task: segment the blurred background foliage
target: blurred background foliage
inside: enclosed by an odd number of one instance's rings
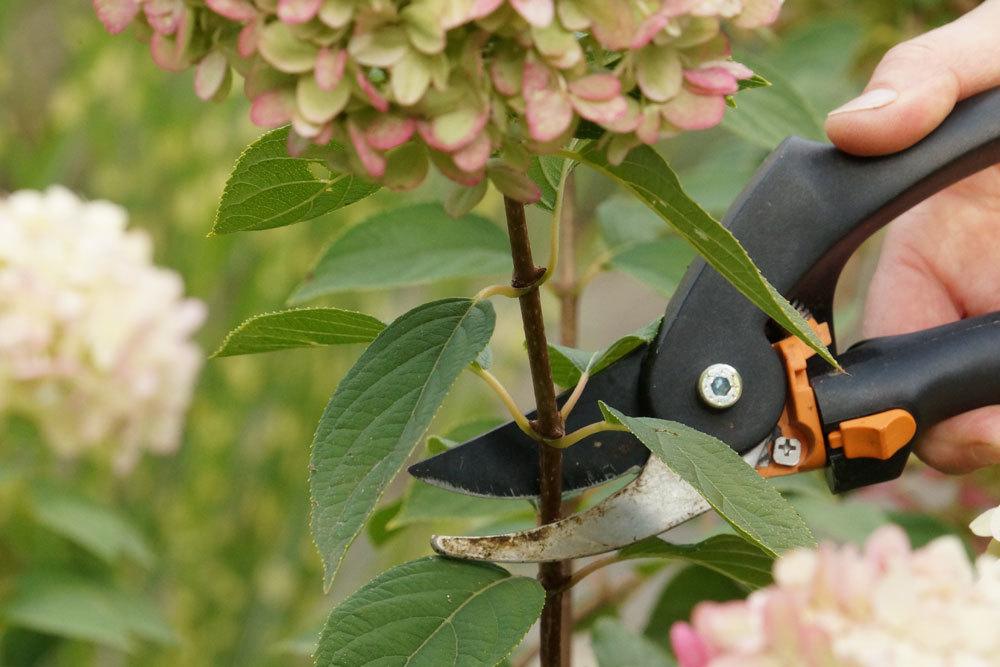
[[[332,604],[387,566],[426,552],[431,530],[472,528],[476,520],[431,518],[426,497],[355,545],[333,592],[323,597],[320,564],[308,532],[307,463],[313,428],[330,394],[355,356],[349,349],[318,349],[208,361],[193,402],[184,445],[175,456],[145,459],[127,478],[115,478],[105,460],[54,461],[29,425],[10,420],[0,428],[0,623],[0,663],[16,665],[262,665],[304,662],[320,624]],[[211,353],[228,330],[250,315],[280,308],[336,232],[404,199],[385,191],[326,218],[275,231],[206,238],[228,171],[243,147],[261,133],[248,122],[246,105],[239,94],[220,104],[205,105],[193,95],[191,73],[176,76],[154,68],[145,46],[129,36],[106,36],[87,3],[62,0],[0,0],[0,192],[62,184],[86,197],[111,199],[130,210],[132,225],[153,234],[158,262],[182,273],[189,293],[208,302],[211,316],[199,339]],[[946,21],[977,3],[970,0],[912,0],[908,2],[792,0],[775,31],[736,37],[736,54],[774,83],[773,88],[743,93],[721,129],[687,135],[662,146],[687,188],[709,211],[721,216],[767,152],[789,132],[821,140],[823,112],[854,95],[886,47]],[[660,315],[672,284],[648,269],[664,255],[617,255],[606,231],[618,220],[643,213],[594,174],[580,172],[577,183],[580,271],[595,274],[582,302],[581,347],[596,349]],[[919,536],[959,527],[982,497],[919,470],[870,498],[836,503],[809,479],[786,485],[819,534],[858,540],[891,511]],[[388,320],[430,297],[472,294],[484,280],[469,280],[401,290],[344,293],[321,303],[360,310]],[[525,407],[529,400],[515,305],[501,302],[494,348],[497,370]],[[474,417],[497,416],[497,404],[472,377],[463,377],[432,430],[442,433]],[[839,330],[844,341],[856,337],[858,306],[873,254],[871,247],[850,267],[841,290]],[[684,613],[683,578],[657,603],[658,590],[644,593],[654,612],[651,637],[665,641],[668,620]],[[615,600],[613,584],[602,578],[584,606],[594,617]],[[405,201],[441,200],[447,185],[433,179]],[[934,507],[913,500],[912,487],[930,488],[944,484]],[[411,495],[399,479],[385,502],[389,522],[400,494]],[[533,230],[543,248],[547,224],[544,213],[533,211]],[[493,196],[476,210],[499,221],[501,202]],[[678,274],[689,255],[673,253],[670,275]],[[491,522],[524,519],[523,507]],[[701,523],[687,530],[712,531]]]

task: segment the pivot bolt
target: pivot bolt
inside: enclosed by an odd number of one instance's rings
[[[776,463],[783,466],[792,467],[799,465],[801,460],[802,450],[801,442],[798,439],[783,437],[777,437],[774,443],[772,454],[772,460]]]
[[[708,367],[701,373],[698,384],[699,395],[705,403],[711,407],[719,409],[729,408],[739,400],[742,392],[742,380],[740,375],[734,367],[723,363],[717,363]]]

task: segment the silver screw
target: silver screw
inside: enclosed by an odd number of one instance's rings
[[[797,439],[785,437],[778,437],[775,441],[772,453],[772,460],[776,463],[781,465],[791,467],[796,466],[801,462],[802,449],[801,442]]]
[[[705,403],[711,407],[721,409],[729,408],[738,401],[742,393],[742,380],[740,375],[734,367],[723,363],[717,363],[708,367],[701,373],[698,384],[699,395]]]

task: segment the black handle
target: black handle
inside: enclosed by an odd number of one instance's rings
[[[914,333],[871,339],[857,344],[838,357],[847,373],[828,372],[811,378],[824,426],[833,431],[840,422],[901,407],[913,416],[917,425],[916,439],[927,429],[945,419],[977,408],[1000,403],[1000,311]],[[865,458],[848,459],[831,450],[829,477],[835,492],[897,477],[905,464],[910,447],[908,446],[886,461]]]
[[[961,102],[933,133],[907,150],[883,157],[863,158],[847,155],[829,145],[793,138],[786,140],[770,157],[731,208],[724,221],[779,292],[804,304],[819,321],[831,322],[833,292],[843,264],[864,239],[908,208],[961,178],[1000,161],[1000,87]],[[742,454],[767,437],[785,405],[784,369],[769,347],[777,333],[767,328],[767,318],[705,263],[696,260],[673,297],[645,367],[648,415],[675,420],[716,436]],[[719,361],[735,366],[744,378],[743,399],[722,414],[701,403],[694,388],[703,369]]]

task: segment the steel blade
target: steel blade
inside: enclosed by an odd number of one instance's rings
[[[528,530],[500,535],[475,537],[434,536],[431,543],[436,552],[449,557],[498,562],[541,562],[571,559],[595,555],[621,548],[666,531],[710,509],[710,505],[693,487],[678,476],[656,457],[650,457],[641,474],[627,486],[588,510],[559,521]],[[743,457],[748,464],[756,466],[766,448],[765,442]]]
[[[417,463],[409,468],[409,473],[420,480],[451,490],[484,497],[537,497],[539,490],[538,444],[523,433],[512,421],[498,428],[451,450]],[[642,467],[649,456],[648,450],[629,433],[612,431],[597,434],[565,450],[563,460],[563,490],[569,493],[600,484]],[[591,378],[567,422],[567,432],[603,419],[597,403],[601,400],[629,415],[642,415],[639,393],[639,377],[645,345]],[[559,399],[560,406],[569,395],[564,393]]]

